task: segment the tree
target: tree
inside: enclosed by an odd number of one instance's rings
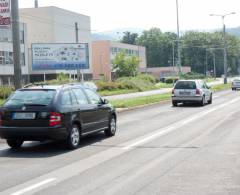
[[[148,66],[151,67],[159,67],[170,66],[172,65],[173,51],[173,46],[176,51],[175,46],[176,42],[175,42],[177,35],[173,33],[168,32],[164,33],[158,28],[153,28],[151,29],[143,32],[143,34],[139,37],[137,42],[138,44],[146,47],[147,54],[147,58]],[[175,51],[175,56],[173,57],[176,57],[176,53]]]
[[[138,57],[134,56],[126,56],[125,52],[121,51],[123,52],[118,53],[112,62],[113,64],[113,68],[116,72],[117,77],[132,76],[136,76],[138,73],[139,63],[140,61]]]
[[[138,37],[138,34],[136,33],[132,33],[128,31],[127,31],[123,33],[125,34],[124,35],[121,41],[123,43],[129,44],[136,45],[136,41]]]

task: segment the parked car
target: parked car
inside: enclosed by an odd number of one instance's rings
[[[232,85],[232,90],[235,90],[240,89],[240,79],[238,78],[237,78],[233,80]]]
[[[184,103],[182,104],[191,103],[197,103],[203,106],[208,103],[211,104],[212,102],[212,92],[205,82],[201,80],[180,80],[176,82],[172,91],[172,105],[174,106],[178,106],[178,103]]]
[[[80,85],[72,85],[52,86],[42,85],[40,86],[30,86],[16,91],[9,97],[0,110],[0,137],[7,140],[8,145],[13,148],[20,148],[24,141],[64,140],[69,148],[73,149],[77,148],[80,142],[80,138],[84,135],[104,131],[107,136],[114,136],[116,132],[116,122],[117,118],[115,110],[108,102],[107,100],[101,98],[97,93],[90,89]]]

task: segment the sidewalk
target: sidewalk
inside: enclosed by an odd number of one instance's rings
[[[172,88],[164,88],[162,89],[154,90],[142,92],[138,92],[126,94],[115,95],[109,96],[104,96],[103,98],[110,100],[116,100],[129,99],[139,97],[149,96],[153,95],[169,93],[171,92]],[[223,79],[219,79],[218,81],[213,81],[215,82],[206,83],[210,86],[213,86],[218,85],[223,83]]]

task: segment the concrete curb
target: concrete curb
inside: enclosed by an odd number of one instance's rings
[[[120,113],[133,110],[138,109],[139,109],[155,105],[164,104],[171,102],[171,99],[167,100],[166,100],[154,103],[146,104],[138,106],[127,108],[118,108],[116,109],[117,113]]]

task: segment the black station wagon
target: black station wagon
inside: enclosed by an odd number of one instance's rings
[[[69,148],[73,149],[77,148],[80,143],[80,138],[85,135],[101,131],[105,132],[106,136],[114,136],[116,131],[116,113],[114,108],[109,104],[107,100],[103,99],[95,92],[89,88],[84,87],[80,85],[69,84],[69,85],[54,86],[42,85],[34,85],[26,87],[16,91],[11,95],[0,109],[0,137],[7,140],[8,145],[13,148],[20,148],[24,141],[64,140]]]

